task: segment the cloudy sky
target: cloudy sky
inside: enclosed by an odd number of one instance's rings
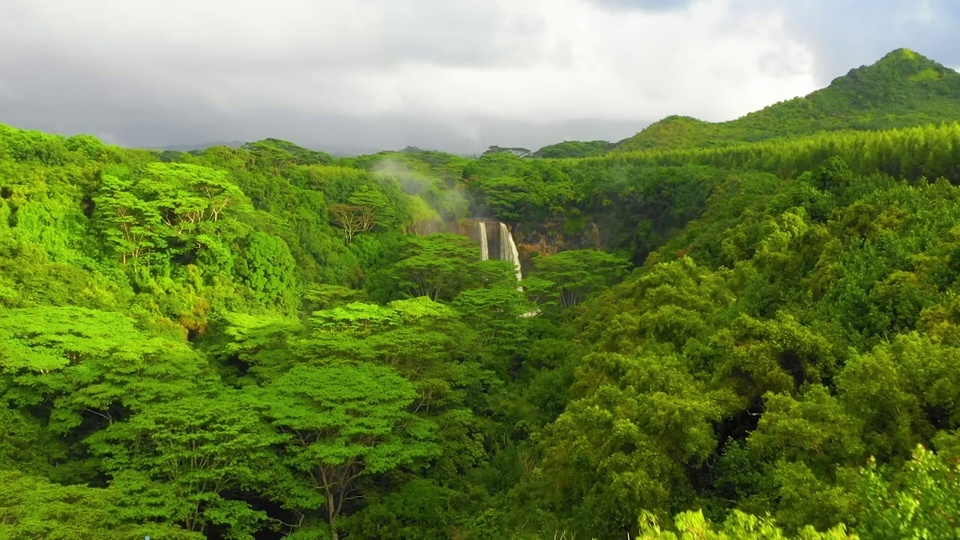
[[[278,137],[317,149],[340,152],[396,149],[411,145],[469,154],[491,145],[537,147],[568,139],[622,139],[665,115],[682,114],[714,121],[732,119],[769,104],[813,91],[855,67],[871,63],[894,48],[909,47],[950,67],[960,67],[960,2],[951,0],[57,0],[0,0],[0,123],[63,133],[92,133],[111,143],[146,147]]]

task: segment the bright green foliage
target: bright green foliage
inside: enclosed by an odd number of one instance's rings
[[[919,445],[914,451],[912,459],[905,464],[902,470],[891,475],[885,473],[872,461],[863,472],[862,495],[863,505],[861,523],[858,529],[863,539],[900,538],[950,538],[960,536],[960,474],[955,463],[947,464],[935,454]]]
[[[856,461],[863,453],[863,446],[859,439],[860,427],[856,419],[845,412],[841,403],[831,395],[824,386],[812,385],[805,388],[799,400],[783,394],[769,394],[764,397],[765,412],[758,425],[757,429],[748,439],[748,449],[758,457],[771,456],[791,462],[804,462],[822,475],[831,474],[833,466]]]
[[[690,258],[683,259],[653,266],[648,271],[609,290],[585,306],[579,323],[584,327],[582,337],[603,350],[630,353],[645,339],[668,343],[682,349],[688,342],[706,340],[712,328],[711,319],[724,318],[724,309],[731,305],[735,298],[726,280],[728,276],[721,272],[713,273],[697,264]]]
[[[133,330],[133,321],[123,315],[115,313],[103,313],[81,308],[34,308],[30,309],[8,310],[0,314],[0,327],[5,373],[16,373],[45,374],[55,372],[95,356],[108,353],[123,342],[120,336]]]
[[[23,538],[53,540],[83,540],[94,538],[109,540],[141,537],[149,534],[159,538],[191,539],[204,538],[173,527],[159,526],[144,526],[130,522],[124,523],[113,510],[120,497],[118,490],[87,487],[80,485],[65,486],[52,483],[43,478],[28,476],[15,471],[3,470],[0,474],[0,538],[9,539]]]
[[[719,331],[714,338],[714,347],[721,351],[714,367],[716,377],[727,379],[729,386],[736,388],[741,395],[756,397],[768,392],[794,393],[804,384],[820,382],[834,373],[836,362],[835,354],[826,340],[800,324],[791,316],[779,312],[776,320],[760,321],[743,315],[730,323],[730,328]]]
[[[533,313],[534,306],[524,298],[523,293],[515,288],[507,286],[465,290],[454,298],[452,304],[460,313],[464,322],[474,330],[477,339],[476,344],[480,350],[490,350],[503,355],[511,355],[518,354],[526,340],[530,317]]]
[[[938,429],[960,427],[960,410],[957,405],[960,371],[954,360],[957,353],[955,348],[934,343],[916,334],[900,335],[893,343],[880,345],[867,354],[859,355],[849,360],[837,383],[847,407],[856,413],[865,423],[862,436],[871,454],[878,456],[896,456],[906,460],[917,440],[930,441]]]
[[[124,263],[135,262],[142,256],[178,254],[207,246],[224,234],[237,234],[233,221],[229,219],[236,208],[242,211],[245,201],[242,192],[228,180],[224,172],[191,165],[155,163],[133,173],[132,178],[122,179],[105,173],[99,194],[94,198],[102,228],[109,243]]]
[[[416,396],[413,386],[390,369],[367,364],[353,365],[339,364],[322,367],[297,366],[264,388],[260,394],[267,418],[277,429],[287,435],[281,461],[291,471],[290,479],[273,488],[278,499],[297,508],[323,509],[333,537],[337,537],[337,521],[348,503],[356,497],[356,483],[362,476],[389,471],[435,455],[438,447],[432,442],[434,425],[409,413],[406,408]]]
[[[46,472],[47,462],[54,457],[62,457],[65,448],[57,446],[56,437],[52,436],[44,427],[41,421],[28,414],[13,408],[2,408],[0,412],[0,469],[15,469],[19,471],[33,473]],[[35,451],[38,447],[43,448],[43,453]]]
[[[311,320],[312,334],[297,345],[302,355],[300,362],[318,366],[338,365],[340,361],[355,364],[389,366],[411,383],[415,391],[412,409],[438,426],[438,454],[428,474],[445,488],[466,489],[463,476],[473,468],[484,465],[487,457],[484,447],[484,420],[478,415],[490,407],[491,397],[487,393],[499,383],[493,372],[505,377],[526,336],[522,330],[531,320],[520,317],[518,306],[524,303],[514,288],[506,297],[507,304],[496,301],[489,311],[488,318],[473,329],[466,325],[475,321],[471,316],[424,297],[395,301],[383,306],[366,303],[352,303],[345,306],[315,312]],[[494,343],[485,340],[487,333],[514,327],[522,329],[517,336]]]
[[[280,172],[287,166],[292,164],[303,165],[326,164],[333,161],[331,156],[322,152],[318,152],[307,149],[290,142],[278,139],[269,138],[264,140],[245,144],[242,148],[249,152],[254,166],[263,169],[270,169],[276,172]]]
[[[103,459],[103,468],[114,477],[113,487],[123,492],[120,515],[141,520],[176,524],[190,531],[203,532],[210,527],[222,527],[231,538],[244,538],[259,528],[259,522],[266,518],[263,512],[254,510],[245,502],[226,498],[232,490],[269,486],[271,464],[276,458],[271,449],[285,439],[250,412],[254,404],[249,397],[234,391],[224,390],[216,394],[185,397],[149,408],[122,422],[116,422],[87,439],[91,450]]]
[[[864,176],[878,173],[911,179],[944,177],[948,179],[959,178],[955,157],[959,126],[955,121],[883,131],[849,131],[823,132],[781,141],[766,141],[752,144],[707,148],[640,151],[568,162],[570,167],[626,166],[661,166],[700,165],[770,172],[785,178],[795,177],[817,166],[829,157],[838,157],[848,164],[851,171]]]
[[[300,343],[308,362],[323,365],[335,360],[354,362],[372,362],[393,367],[415,384],[419,395],[417,407],[426,410],[446,407],[458,403],[463,399],[462,390],[477,375],[478,367],[474,362],[469,362],[468,347],[473,344],[473,334],[462,322],[455,310],[424,297],[395,301],[385,306],[366,303],[354,303],[341,307],[315,312],[311,320],[312,335]]]
[[[0,153],[2,157],[21,162],[33,162],[48,166],[66,165],[78,156],[71,155],[66,139],[61,136],[47,134],[37,131],[20,130],[7,126],[1,126],[0,131]]]
[[[261,305],[276,305],[288,312],[296,310],[300,303],[299,279],[297,279],[296,264],[285,242],[277,237],[254,231],[244,239],[236,265],[236,272]]]
[[[576,194],[575,189],[568,175],[553,162],[544,160],[525,160],[508,153],[485,154],[465,168],[463,174],[476,206],[487,209],[502,221],[542,224],[568,209]]]
[[[444,540],[450,537],[452,532],[450,527],[455,523],[456,492],[436,485],[426,480],[417,479],[410,482],[400,490],[382,499],[370,502],[370,507],[350,522],[351,535],[364,538],[378,538],[393,540],[412,538],[427,540]]]
[[[240,363],[245,371],[259,379],[268,380],[285,371],[294,361],[290,350],[293,341],[303,333],[303,325],[299,321],[273,316],[259,316],[242,313],[228,313],[224,315],[222,334],[226,341],[211,349],[211,353],[231,363]]]
[[[0,379],[5,400],[23,406],[52,406],[45,418],[54,431],[66,431],[76,427],[86,419],[111,422],[160,402],[187,394],[195,389],[204,370],[200,357],[182,343],[145,335],[135,327],[133,320],[122,315],[78,308],[47,308],[8,310],[0,315]]]
[[[662,530],[652,515],[642,516],[640,522],[641,534],[635,538],[642,540],[811,540],[837,540],[856,539],[857,535],[849,535],[843,526],[838,526],[825,532],[819,532],[811,527],[806,527],[795,535],[786,534],[773,520],[758,517],[735,510],[719,527],[706,520],[702,511],[680,513],[675,518],[676,533]]]

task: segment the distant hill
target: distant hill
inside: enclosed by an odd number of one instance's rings
[[[205,143],[170,145],[154,147],[147,147],[151,150],[157,150],[167,152],[177,152],[194,153],[201,152],[210,148],[219,146],[223,146],[235,149],[241,148],[246,144],[253,144],[235,140],[233,141],[214,141]],[[381,148],[362,146],[339,146],[328,151],[317,151],[328,156],[341,157],[345,157],[372,154],[383,151]],[[313,151],[285,141],[281,141],[287,145],[291,145],[309,152]],[[279,141],[278,139],[266,139],[266,141]]]
[[[170,145],[158,147],[150,147],[150,149],[165,151],[188,152],[192,151],[205,150],[208,148],[219,146],[224,146],[235,149],[241,147],[244,143],[241,141],[214,141],[205,143],[193,144],[186,144]]]
[[[732,121],[712,123],[681,116],[671,116],[653,124],[637,134],[621,142],[613,151],[721,146],[824,131],[845,129],[864,130],[899,128],[960,120],[960,74],[908,49],[898,49],[888,54],[874,64],[857,68],[836,79],[827,87],[802,97],[775,104]]]
[[[301,165],[328,164],[332,162],[334,158],[328,153],[308,149],[288,141],[274,138],[268,138],[260,141],[244,143],[242,148],[251,152],[261,158],[275,161],[279,164],[295,163]]]
[[[565,141],[561,143],[545,146],[532,154],[533,157],[548,158],[575,158],[597,156],[606,153],[617,145],[608,141],[598,140],[593,141]]]

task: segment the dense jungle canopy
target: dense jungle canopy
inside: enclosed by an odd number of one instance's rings
[[[277,139],[189,152],[123,149],[84,135],[65,137],[0,125],[0,400],[0,538],[101,539],[306,538],[457,539],[688,538],[956,538],[960,532],[960,75],[903,48],[813,94],[720,125],[672,116],[619,144],[566,142],[533,152],[491,151],[476,159],[416,149],[340,159]],[[480,246],[463,230],[470,217],[505,222],[519,249],[523,281],[508,260],[482,260]]]

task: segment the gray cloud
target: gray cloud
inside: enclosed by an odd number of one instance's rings
[[[684,9],[690,6],[696,0],[590,0],[594,3],[600,6],[618,9],[636,9],[644,11],[664,11]]]
[[[734,9],[746,11],[752,9],[780,11],[787,30],[799,40],[810,45],[815,51],[817,81],[823,85],[853,68],[872,63],[890,51],[903,47],[909,48],[948,66],[960,67],[960,49],[956,45],[956,37],[960,31],[960,4],[952,0],[923,0],[912,2],[893,0],[812,0],[801,2],[790,0],[774,0],[761,3],[756,0],[739,0],[733,4]]]
[[[6,1],[0,19],[0,122],[63,133],[90,132],[112,142],[142,147],[278,137],[332,151],[396,148],[412,145],[464,153],[482,152],[489,145],[537,147],[567,139],[620,140],[666,114],[684,114],[722,121],[808,91],[897,47],[907,46],[948,65],[960,65],[960,50],[951,45],[960,26],[960,6],[944,0],[915,3],[909,8],[892,0],[673,0],[359,0],[352,2],[301,0],[87,0]]]
[[[650,121],[639,120],[601,120],[579,119],[564,121],[531,122],[521,119],[483,116],[466,119],[471,129],[465,130],[440,118],[390,113],[359,117],[344,113],[305,112],[280,106],[256,105],[241,108],[217,107],[208,100],[188,92],[170,94],[148,84],[134,83],[119,76],[87,71],[57,58],[34,56],[0,64],[0,92],[0,122],[22,127],[61,133],[91,132],[112,143],[141,147],[159,147],[178,144],[190,145],[222,140],[252,141],[270,137],[289,139],[304,145],[337,153],[368,153],[386,149],[399,149],[409,145],[427,148],[438,148],[467,155],[482,152],[488,145],[497,144],[535,148],[565,139],[620,139],[631,135]]]

